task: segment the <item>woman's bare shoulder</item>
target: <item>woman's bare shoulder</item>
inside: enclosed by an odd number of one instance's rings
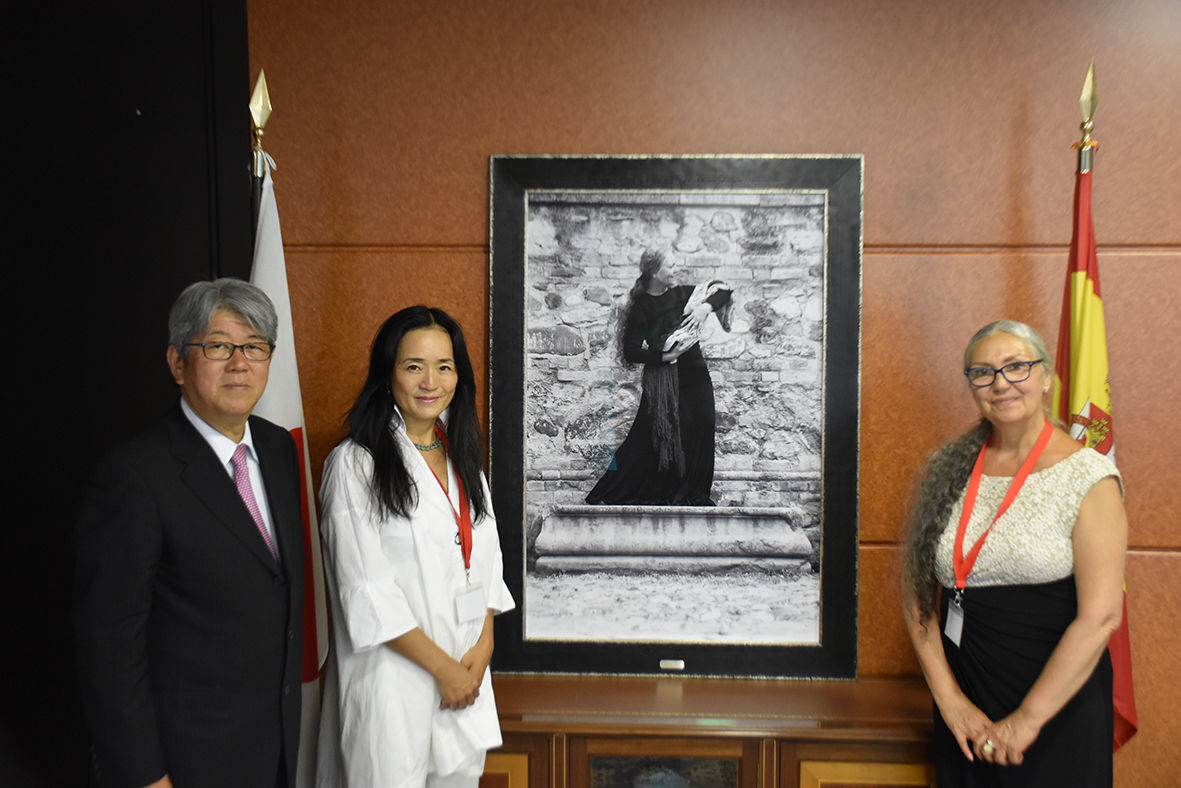
[[[1039,470],[1053,466],[1084,448],[1067,433],[1061,429],[1055,428],[1050,440],[1036,466],[1034,470]]]

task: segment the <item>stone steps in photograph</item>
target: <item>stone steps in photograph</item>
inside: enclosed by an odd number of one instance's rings
[[[669,555],[545,555],[538,558],[537,569],[542,572],[616,572],[625,574],[647,572],[727,573],[740,570],[746,571],[771,572],[788,576],[797,576],[810,571],[810,561],[806,558],[725,556]]]
[[[795,525],[803,520],[802,512],[792,508],[744,507],[605,506],[573,505],[556,508],[545,517],[536,540],[537,568],[542,570],[601,569],[654,569],[663,568],[716,570],[761,564],[769,568],[795,569],[807,565],[814,548],[803,529]]]

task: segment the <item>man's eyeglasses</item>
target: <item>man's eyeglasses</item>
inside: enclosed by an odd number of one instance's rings
[[[270,358],[274,348],[274,344],[269,342],[257,343],[236,344],[225,342],[207,342],[203,343],[186,343],[184,347],[200,347],[205,357],[210,360],[223,361],[230,359],[236,350],[241,350],[244,357],[249,361],[264,361]]]
[[[1005,380],[1012,384],[1023,382],[1030,377],[1033,365],[1044,362],[1044,358],[1030,361],[1016,361],[1004,365],[999,369],[988,366],[975,366],[966,368],[963,373],[972,387],[983,388],[993,385],[997,374],[1001,374]]]

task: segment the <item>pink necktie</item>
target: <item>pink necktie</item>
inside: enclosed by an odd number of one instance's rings
[[[266,544],[273,558],[277,559],[277,552],[262,517],[251,486],[247,464],[247,447],[243,444],[238,444],[231,459],[234,471],[234,482],[238,491]]]

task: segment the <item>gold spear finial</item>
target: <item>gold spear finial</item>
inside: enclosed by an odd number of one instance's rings
[[[268,157],[262,149],[262,139],[272,108],[265,76],[265,70],[261,70],[249,104],[252,120],[253,148],[253,168],[255,177],[262,178],[268,165]]]
[[[1091,122],[1098,103],[1098,95],[1095,83],[1095,63],[1094,58],[1092,58],[1084,83],[1079,102],[1083,118],[1085,124]]]
[[[261,136],[272,110],[264,69],[260,71],[249,105],[255,129]]]
[[[1098,95],[1095,80],[1095,63],[1093,57],[1084,82],[1079,101],[1083,121],[1080,127],[1083,133],[1082,140],[1074,144],[1075,148],[1079,150],[1079,173],[1090,172],[1092,167],[1094,150],[1099,147],[1099,143],[1090,137],[1094,127],[1093,117],[1098,104]]]

